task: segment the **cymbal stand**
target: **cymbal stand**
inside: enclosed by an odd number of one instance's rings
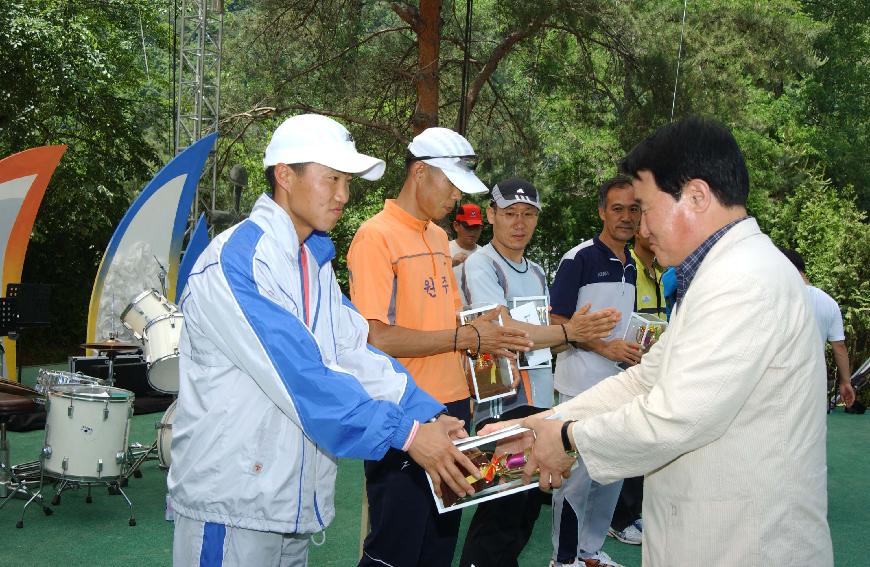
[[[114,360],[119,352],[115,350],[107,350],[104,351],[107,358],[107,382],[110,387],[114,387]]]
[[[155,254],[154,259],[158,265],[160,269],[158,274],[158,278],[160,282],[161,289],[161,293],[165,298],[166,294],[166,280],[167,272],[165,267],[159,260]]]

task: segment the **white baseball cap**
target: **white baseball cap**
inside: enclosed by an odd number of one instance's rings
[[[476,155],[470,143],[461,135],[451,129],[440,127],[433,127],[425,130],[415,137],[408,146],[408,150],[414,158],[441,169],[452,183],[462,192],[468,194],[487,193],[488,189],[474,174],[473,168],[476,163]]]
[[[265,151],[263,163],[265,168],[281,163],[290,164],[313,162],[329,167],[338,171],[357,175],[368,180],[377,180],[384,174],[385,161],[357,152],[353,137],[345,127],[331,118],[314,114],[304,114],[288,118],[276,129]]]

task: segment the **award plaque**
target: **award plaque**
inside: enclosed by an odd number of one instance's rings
[[[510,312],[513,319],[530,324],[541,325],[550,325],[548,296],[528,296],[526,297],[515,297],[510,300]],[[552,368],[552,355],[549,348],[541,348],[526,353],[518,352],[518,369],[523,370],[542,368]]]
[[[480,479],[476,479],[470,475],[466,478],[476,491],[473,495],[459,497],[443,481],[441,485],[441,498],[435,495],[431,477],[427,477],[439,513],[444,513],[538,487],[538,474],[534,475],[528,483],[524,483],[522,477],[528,454],[534,439],[531,430],[515,425],[487,435],[467,438],[454,442],[457,448],[467,456],[478,467]]]
[[[623,340],[634,342],[640,345],[642,352],[645,353],[657,342],[668,326],[668,322],[655,315],[640,313],[632,313],[629,320]]]
[[[477,402],[484,402],[499,398],[516,394],[516,390],[512,387],[513,379],[509,361],[505,358],[486,353],[477,352],[472,356],[467,357],[466,371],[473,390],[474,396]],[[459,312],[460,324],[465,325],[484,314],[500,306],[495,304]],[[501,316],[494,323],[502,324]]]

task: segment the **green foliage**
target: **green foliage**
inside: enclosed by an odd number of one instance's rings
[[[870,345],[867,340],[870,335],[870,227],[867,223],[867,215],[856,207],[854,193],[850,187],[839,191],[828,179],[816,174],[812,175],[781,203],[766,229],[777,244],[798,250],[805,259],[808,277],[813,284],[829,293],[839,303],[843,316],[848,350],[854,366],[870,356]]]
[[[813,42],[821,63],[808,78],[803,94],[806,100],[801,119],[813,128],[808,142],[817,148],[821,154],[817,162],[837,186],[853,185],[856,191],[860,208],[870,211],[870,154],[867,150],[870,145],[870,5],[864,0],[830,0],[823,2],[807,0],[803,3],[808,14],[828,24],[827,29]]]
[[[659,125],[692,112],[715,117],[731,126],[745,154],[751,177],[750,211],[778,243],[793,246],[806,255],[812,280],[842,303],[853,359],[866,355],[870,340],[867,211],[870,206],[868,43],[868,6],[861,0],[810,1],[700,0],[690,3],[682,31],[682,3],[598,0],[476,1],[470,45],[470,83],[481,77],[466,133],[482,158],[478,173],[487,186],[514,174],[530,180],[541,190],[546,205],[529,253],[552,274],[564,252],[601,230],[596,207],[596,186],[615,173],[617,160]],[[45,197],[25,269],[28,281],[56,281],[75,288],[64,311],[64,335],[81,337],[90,282],[108,238],[135,191],[167,160],[169,39],[164,2],[153,0],[0,1],[0,154],[46,143],[65,142],[71,146]],[[262,175],[262,152],[274,128],[287,116],[303,112],[326,112],[348,125],[361,150],[387,160],[387,174],[377,182],[356,181],[343,219],[333,232],[337,250],[336,269],[343,286],[347,280],[344,257],[356,228],[399,191],[404,175],[404,154],[416,105],[417,39],[401,10],[413,11],[418,3],[344,0],[235,0],[226,3],[221,99],[222,119],[217,151],[221,180],[232,165],[240,162],[252,173],[241,206],[246,211],[266,188]],[[460,106],[466,3],[453,0],[443,3],[439,69],[440,123],[455,126]],[[232,192],[226,182],[218,191],[218,208],[228,208]],[[152,71],[145,73],[139,18]],[[674,89],[681,30],[683,41],[675,102]],[[56,261],[59,253],[70,259],[68,267]]]
[[[97,3],[86,0],[69,1],[31,0],[24,2],[1,0],[0,5],[0,137],[0,155],[4,156],[35,146],[63,143],[69,146],[47,190],[34,229],[24,269],[23,281],[54,283],[54,329],[28,331],[22,341],[22,360],[61,360],[84,340],[87,306],[96,269],[111,233],[136,192],[160,164],[155,140],[159,140],[169,118],[164,77],[157,75],[159,64],[146,74],[140,28],[144,29],[148,49],[165,50],[168,45],[168,28],[160,19],[157,0],[109,0]]]

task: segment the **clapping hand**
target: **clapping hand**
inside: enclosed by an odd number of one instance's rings
[[[586,304],[575,312],[565,326],[565,330],[569,340],[573,342],[584,342],[607,337],[621,318],[621,314],[616,309],[606,308],[590,313],[591,304]]]
[[[476,329],[480,336],[480,352],[489,353],[515,360],[517,356],[514,351],[528,352],[533,345],[527,332],[518,329],[503,326],[497,323],[500,312],[506,308],[502,306],[485,313],[475,319],[471,324]]]

